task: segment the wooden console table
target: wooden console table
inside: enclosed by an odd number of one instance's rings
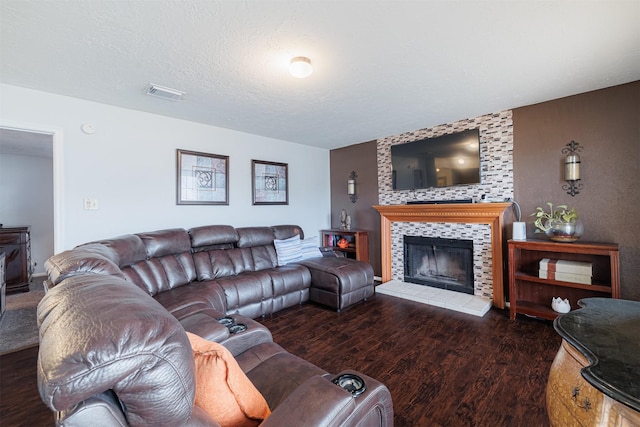
[[[602,298],[588,298],[580,301],[581,309],[559,316],[554,322],[554,328],[564,340],[551,367],[546,393],[547,408],[550,422],[553,427],[590,426],[608,426],[623,427],[640,426],[640,343],[637,338],[640,327],[640,302]]]

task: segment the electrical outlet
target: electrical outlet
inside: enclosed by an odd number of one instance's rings
[[[84,201],[84,210],[98,210],[98,201],[97,199],[85,198]]]

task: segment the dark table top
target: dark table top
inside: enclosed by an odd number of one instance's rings
[[[582,308],[560,316],[554,322],[554,327],[560,336],[582,353],[591,365],[582,369],[582,375],[589,383],[609,397],[640,412],[640,302],[634,301],[604,298],[586,298],[578,302]]]

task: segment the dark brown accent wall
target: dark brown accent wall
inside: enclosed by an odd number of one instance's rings
[[[521,206],[524,220],[529,222],[536,206],[543,206],[547,201],[577,208],[585,227],[584,241],[614,242],[619,244],[621,261],[621,297],[640,301],[640,81],[519,108],[513,109],[514,137],[514,197]],[[561,151],[573,139],[583,147],[581,155],[581,175],[584,188],[573,198],[562,189],[564,156]],[[529,223],[527,229],[528,237],[535,237],[533,226]]]
[[[514,141],[513,159],[514,175],[514,195],[522,210],[522,220],[527,222],[527,234],[528,238],[545,237],[535,234],[530,215],[537,206],[542,206],[548,201],[558,204],[566,204],[577,209],[586,228],[582,241],[613,242],[620,244],[622,298],[640,300],[640,81],[528,106],[513,109]],[[340,209],[345,208],[355,219],[355,227],[370,231],[370,257],[376,275],[381,275],[379,216],[370,206],[377,203],[377,175],[376,142],[372,141],[330,151],[332,226],[339,226]],[[581,153],[583,189],[573,198],[562,189],[564,156],[561,151],[573,139],[584,148]],[[348,200],[346,180],[352,169],[358,173],[358,202],[354,205]],[[504,236],[509,239],[512,233],[509,227]],[[509,214],[508,223],[512,220]]]
[[[376,140],[331,150],[330,155],[331,214],[332,228],[340,228],[340,210],[345,209],[352,218],[352,228],[369,232],[369,246],[370,260],[376,276],[381,276],[380,225],[380,215],[371,207],[378,204],[377,148]],[[358,176],[356,180],[356,191],[358,198],[355,204],[351,202],[347,193],[347,180],[351,171],[355,171]]]

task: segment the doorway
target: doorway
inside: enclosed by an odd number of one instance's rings
[[[0,221],[5,227],[18,226],[29,226],[31,237],[31,267],[34,275],[45,275],[44,261],[54,254],[56,250],[55,204],[54,143],[56,131],[9,126],[0,123]]]

